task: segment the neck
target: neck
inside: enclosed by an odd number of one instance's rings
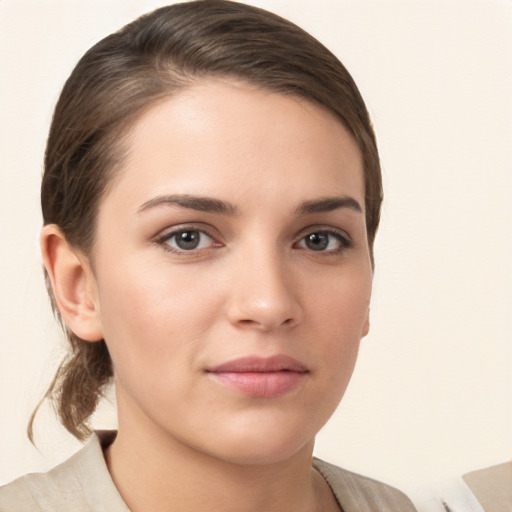
[[[106,453],[107,464],[115,484],[131,512],[143,512],[155,510],[170,512],[185,510],[189,512],[203,512],[207,510],[218,512],[273,512],[291,510],[298,512],[335,511],[339,510],[327,484],[311,466],[313,440],[288,459],[265,464],[240,464],[209,455],[181,443],[164,432],[154,430],[150,433],[140,428],[132,430],[120,420],[118,436]]]

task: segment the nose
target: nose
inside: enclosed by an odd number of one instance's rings
[[[287,264],[276,254],[271,254],[267,256],[261,254],[244,257],[231,277],[233,280],[231,288],[232,292],[228,305],[228,316],[231,323],[240,328],[253,329],[268,332],[287,327],[293,327],[302,321],[303,313],[299,298],[297,283],[293,278],[291,270]]]

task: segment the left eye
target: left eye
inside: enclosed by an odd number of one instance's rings
[[[168,234],[161,242],[165,244],[177,251],[190,251],[207,248],[212,245],[213,239],[203,231],[192,229],[184,229],[179,231]]]
[[[335,252],[343,248],[349,247],[351,245],[349,240],[339,233],[335,233],[327,231],[317,231],[308,234],[301,239],[298,244],[298,247],[318,252]]]

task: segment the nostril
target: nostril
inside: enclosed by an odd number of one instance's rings
[[[258,327],[264,330],[272,330],[280,326],[291,326],[294,322],[294,318],[288,318],[281,322],[274,321],[271,319],[266,319],[268,320],[263,319],[259,321],[250,319],[241,319],[237,322],[239,326],[251,328]]]

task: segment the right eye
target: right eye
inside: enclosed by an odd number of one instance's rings
[[[214,239],[209,235],[203,231],[196,229],[184,228],[167,233],[158,240],[159,243],[163,245],[166,250],[179,253],[196,251],[197,250],[206,249],[215,245]]]

